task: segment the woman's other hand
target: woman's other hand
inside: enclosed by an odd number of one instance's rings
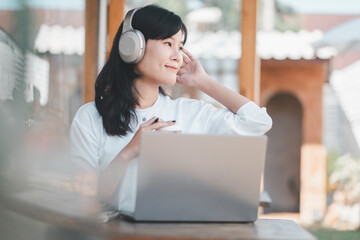
[[[190,52],[185,49],[182,50],[184,56],[183,57],[183,63],[177,74],[177,82],[183,85],[188,86],[193,86],[201,89],[202,85],[206,84],[206,82],[208,78],[208,76],[201,64]]]
[[[241,106],[250,101],[250,100],[238,93],[227,88],[218,82],[213,79],[207,74],[202,66],[198,60],[197,61],[190,52],[184,49],[183,50],[184,55],[183,58],[183,63],[180,69],[177,74],[177,82],[186,86],[193,86],[205,93],[219,102],[225,106],[235,114]]]
[[[120,154],[127,159],[132,159],[138,156],[139,154],[141,133],[145,131],[161,130],[161,128],[162,128],[174,125],[176,121],[164,121],[156,117],[154,117],[140,125],[139,129],[137,131],[132,139],[124,149],[122,150]]]

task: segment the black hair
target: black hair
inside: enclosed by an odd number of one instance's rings
[[[135,106],[139,104],[135,94],[136,90],[134,84],[134,79],[140,77],[135,71],[135,65],[126,63],[120,58],[118,44],[123,28],[123,22],[119,28],[115,36],[108,60],[97,77],[95,85],[95,101],[96,107],[102,119],[103,126],[107,134],[113,136],[125,136],[128,131],[133,131],[130,126],[131,119],[136,119]],[[149,39],[164,39],[169,38],[181,30],[184,37],[184,43],[186,42],[187,32],[186,27],[179,16],[165,9],[155,5],[148,5],[136,11],[132,19],[132,27],[142,32],[146,41]],[[165,91],[160,86],[159,91],[162,95],[166,95]]]

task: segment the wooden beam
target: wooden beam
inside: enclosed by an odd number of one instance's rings
[[[239,78],[239,88],[241,94],[254,101],[259,103],[260,81],[260,61],[256,54],[256,42],[257,20],[257,8],[258,0],[242,0],[242,22],[241,31],[242,35],[241,58],[239,62],[238,74]]]
[[[108,26],[107,30],[108,36],[107,52],[106,56],[108,56],[112,46],[113,40],[120,25],[124,17],[124,10],[125,0],[109,0],[108,11]]]
[[[97,62],[98,30],[98,12],[99,4],[98,0],[86,0],[85,17],[85,42],[84,65],[84,76],[83,87],[84,91],[83,96],[83,102],[86,103],[94,100],[94,85],[97,74]]]

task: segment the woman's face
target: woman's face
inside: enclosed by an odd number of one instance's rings
[[[136,65],[136,69],[141,75],[141,79],[150,83],[158,85],[166,85],[170,86],[176,84],[176,76],[183,62],[183,57],[181,52],[183,45],[182,38],[183,40],[182,32],[181,30],[175,34],[167,39],[156,40],[150,39],[147,41],[145,53],[143,59]]]

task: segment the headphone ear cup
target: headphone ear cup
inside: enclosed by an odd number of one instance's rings
[[[145,51],[145,39],[143,35],[140,31],[133,29],[122,34],[122,35],[119,41],[119,53],[121,58],[124,62],[134,64],[134,63],[138,63],[143,58]]]

